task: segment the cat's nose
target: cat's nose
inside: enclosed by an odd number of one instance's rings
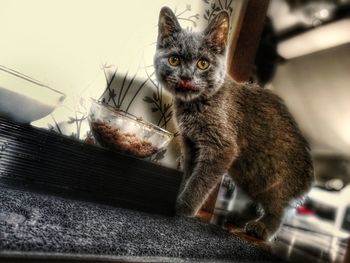
[[[189,68],[183,68],[180,75],[180,79],[183,80],[192,80],[193,76],[193,71]]]
[[[184,75],[186,74],[184,74],[180,76],[181,80],[188,81],[190,81],[192,79],[192,75],[188,74]]]

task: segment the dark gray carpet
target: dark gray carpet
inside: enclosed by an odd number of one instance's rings
[[[0,253],[19,252],[24,253],[40,252],[95,255],[134,256],[168,257],[183,258],[210,259],[216,260],[231,259],[235,261],[279,261],[279,259],[264,251],[232,235],[228,234],[217,226],[206,224],[193,219],[155,215],[140,212],[58,197],[0,187]]]

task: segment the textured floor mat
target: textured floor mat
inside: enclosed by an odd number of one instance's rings
[[[59,197],[12,189],[5,187],[0,187],[0,254],[23,253],[61,253],[83,255],[123,256],[188,258],[222,260],[231,259],[235,261],[278,261],[280,260],[264,250],[254,246],[232,235],[228,234],[217,226],[206,224],[194,219],[156,215],[80,201],[67,199]]]

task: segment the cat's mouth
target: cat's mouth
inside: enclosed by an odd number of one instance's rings
[[[181,93],[194,92],[198,92],[199,90],[199,89],[195,87],[191,81],[186,81],[180,80],[175,87],[175,91]]]
[[[176,92],[181,93],[190,93],[188,92],[193,93],[195,93],[199,91],[199,90],[195,88],[187,89],[189,88],[184,88],[180,86],[176,86],[175,89]]]

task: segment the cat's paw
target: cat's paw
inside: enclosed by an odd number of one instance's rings
[[[245,232],[249,235],[262,240],[268,240],[269,236],[268,231],[265,224],[259,221],[249,221],[245,226]]]
[[[178,199],[176,203],[175,210],[176,210],[176,214],[180,216],[193,217],[194,217],[196,213],[195,209],[194,209],[187,203],[181,199]]]

